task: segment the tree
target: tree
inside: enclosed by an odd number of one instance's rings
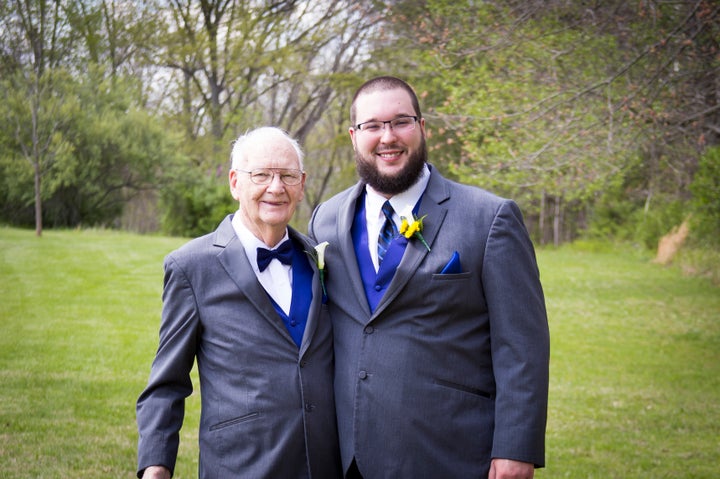
[[[63,60],[74,40],[74,36],[63,15],[60,2],[43,0],[23,2],[16,0],[2,10],[2,25],[7,31],[8,46],[4,56],[6,61],[3,71],[8,75],[3,83],[3,96],[8,105],[6,119],[17,156],[28,162],[32,168],[34,183],[35,229],[38,236],[42,234],[42,182],[57,160],[68,152],[68,145],[61,132],[61,128],[73,106],[72,97],[65,95],[65,88],[69,83],[67,70],[63,68]]]
[[[639,158],[646,165],[648,184],[665,191],[674,183],[676,196],[685,193],[700,149],[692,146],[715,141],[718,132],[716,86],[717,71],[718,3],[704,0],[677,2],[650,1],[641,3],[540,1],[526,2],[454,2],[431,0],[423,2],[391,2],[393,28],[387,30],[393,48],[402,52],[406,71],[423,93],[431,122],[433,150],[448,170],[462,180],[491,187],[500,193],[517,197],[542,227],[547,210],[552,207],[554,242],[572,238],[572,231],[563,231],[561,222],[579,224],[588,208]]]
[[[120,2],[22,2],[0,9],[0,24],[4,26],[6,45],[0,66],[4,74],[0,84],[4,113],[0,120],[5,126],[0,133],[4,147],[0,166],[6,174],[3,216],[23,223],[23,212],[29,201],[28,190],[34,188],[36,234],[41,234],[44,219],[49,219],[54,226],[74,226],[80,224],[111,224],[133,192],[147,188],[158,178],[156,161],[171,158],[174,154],[168,145],[173,140],[155,120],[137,107],[142,104],[143,96],[137,82],[127,76],[143,66],[131,53],[143,47],[143,30],[127,8],[120,8]],[[27,183],[28,169],[24,166],[30,167],[34,181]]]
[[[336,48],[340,44],[334,35],[336,26],[347,16],[340,9],[345,2],[308,2],[286,1],[272,3],[230,0],[204,1],[172,1],[171,23],[167,25],[163,61],[172,76],[166,92],[182,110],[177,110],[189,138],[199,138],[205,135],[211,136],[215,145],[210,156],[226,151],[226,142],[248,127],[263,123],[285,126],[303,139],[312,128],[333,93],[328,84],[332,74],[345,70],[355,59]]]
[[[186,146],[192,163],[189,168],[217,178],[219,184],[226,184],[227,153],[229,143],[246,130],[264,124],[279,126],[287,130],[306,147],[310,177],[306,199],[309,209],[324,195],[331,177],[351,155],[346,150],[341,153],[335,148],[339,131],[347,128],[346,124],[326,124],[329,110],[334,112],[343,101],[338,95],[347,94],[343,88],[359,67],[365,42],[378,18],[370,6],[362,3],[330,1],[311,2],[285,1],[273,3],[235,0],[215,1],[172,1],[161,58],[167,80],[163,93],[172,125],[185,132]],[[198,193],[197,202],[204,204],[209,196]],[[298,214],[295,221],[303,223],[309,215]],[[165,198],[164,204],[176,204],[173,200]],[[167,191],[173,198],[180,193]]]
[[[720,245],[720,201],[720,145],[708,149],[702,157],[691,187],[693,194],[693,228],[697,233],[697,239],[712,247],[716,247]]]

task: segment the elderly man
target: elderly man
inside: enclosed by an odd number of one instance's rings
[[[169,478],[174,470],[184,412],[184,400],[192,391],[190,372],[196,359],[199,373],[201,401],[199,478],[337,478],[340,472],[332,383],[333,358],[330,323],[322,303],[323,295],[316,262],[311,259],[314,244],[288,225],[303,194],[305,175],[302,164],[303,155],[298,143],[278,128],[264,127],[249,132],[234,143],[229,179],[230,191],[239,204],[238,212],[225,218],[214,233],[195,239],[168,255],[164,262],[165,274],[159,345],[151,370],[149,382],[137,401],[137,419],[139,431],[138,478]]]

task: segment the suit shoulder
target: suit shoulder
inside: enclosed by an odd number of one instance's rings
[[[190,256],[190,257],[205,254],[217,254],[217,247],[224,247],[237,238],[231,223],[233,215],[228,215],[218,226],[216,230],[190,240],[179,248],[169,254],[171,256],[180,258]]]
[[[476,186],[459,183],[448,179],[444,179],[447,196],[445,200],[440,202],[449,210],[452,215],[460,217],[468,221],[472,218],[481,218],[487,222],[492,222],[499,218],[512,218],[524,224],[523,215],[519,206],[514,200],[502,197]]]
[[[458,203],[465,204],[477,204],[484,205],[489,208],[497,209],[506,204],[510,203],[514,203],[513,200],[499,196],[484,189],[477,186],[464,184],[450,180],[446,180],[449,190],[451,200]]]
[[[190,261],[209,253],[213,249],[214,239],[214,233],[209,233],[190,240],[176,249],[170,252],[165,258],[166,263],[171,261],[180,262]]]
[[[315,222],[317,220],[329,219],[334,222],[334,220],[338,212],[341,208],[355,192],[358,186],[356,185],[336,194],[323,202],[322,202],[315,208],[311,222]]]
[[[354,193],[359,186],[355,185],[344,190],[334,195],[320,204],[322,206],[330,208],[337,207],[348,199],[348,197]]]

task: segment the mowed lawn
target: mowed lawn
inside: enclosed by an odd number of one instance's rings
[[[552,346],[550,404],[547,439],[547,468],[537,472],[537,478],[717,478],[720,461],[720,290],[705,279],[684,277],[678,270],[651,264],[651,255],[628,250],[583,251],[580,247],[565,247],[558,250],[539,250],[538,257],[548,306]],[[157,343],[162,281],[162,258],[186,240],[96,230],[46,231],[40,239],[31,231],[0,227],[0,478],[134,478],[136,453],[135,400],[145,384]],[[200,398],[191,396],[175,478],[197,477],[197,424]]]

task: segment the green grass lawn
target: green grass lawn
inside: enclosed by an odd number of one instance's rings
[[[568,247],[537,252],[549,311],[552,345],[550,405],[547,440],[547,468],[537,472],[537,478],[717,478],[720,459],[720,290],[707,280],[682,276],[678,270],[650,264],[648,256],[630,250],[590,252]],[[0,478],[134,477],[136,451],[135,400],[145,384],[157,343],[162,281],[162,257],[185,240],[103,231],[46,231],[41,239],[31,232],[0,227]],[[176,478],[197,477],[196,432],[199,400],[195,394],[189,401]]]

